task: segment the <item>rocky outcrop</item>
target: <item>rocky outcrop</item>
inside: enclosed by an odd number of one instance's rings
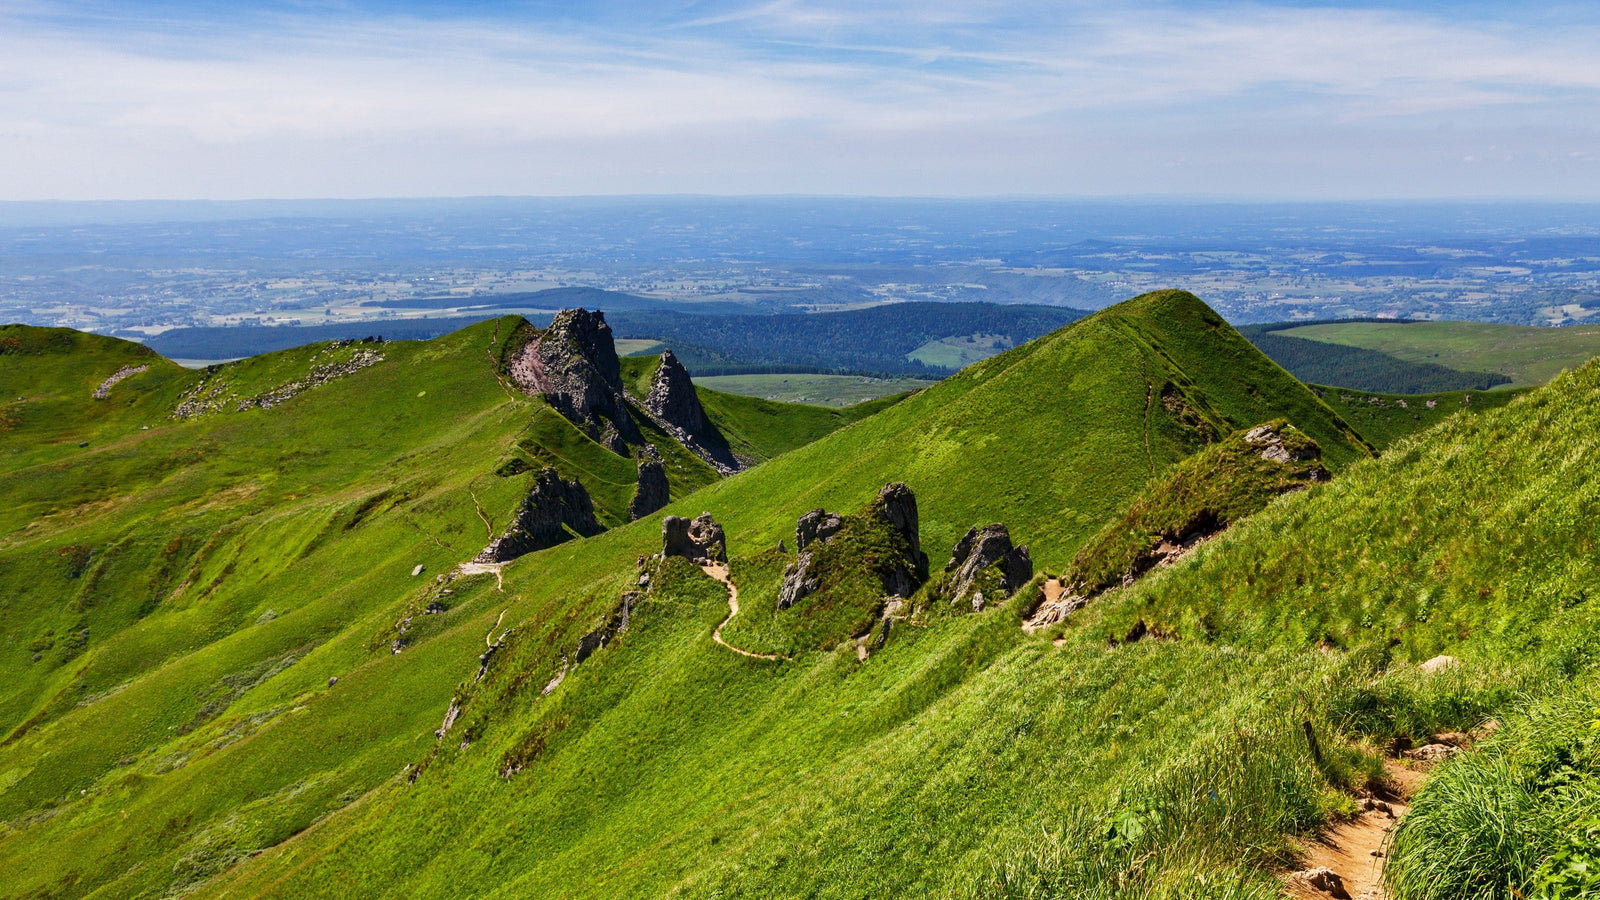
[[[591,437],[621,455],[628,455],[628,445],[642,443],[642,438],[628,409],[621,381],[620,365],[609,325],[605,322],[603,313],[579,308],[559,311],[548,328],[518,350],[509,362],[508,369],[513,382],[526,393],[543,395],[547,403]]]
[[[103,381],[99,385],[92,393],[93,399],[106,399],[109,395],[110,389],[120,381],[148,370],[149,365],[141,365],[137,366],[123,366]]]
[[[655,423],[723,475],[732,474],[744,468],[744,464],[731,452],[726,440],[706,414],[699,400],[689,373],[669,349],[662,352],[645,405],[646,412]]]
[[[1000,578],[1000,586],[1005,598],[1010,596],[1033,578],[1033,566],[1027,546],[1013,546],[1008,529],[1002,523],[971,528],[958,542],[946,567],[947,588],[952,603],[958,605],[970,599],[975,609],[981,609],[983,605],[1004,598],[982,597],[976,583],[985,571],[995,567]]]
[[[879,517],[898,533],[908,548],[902,560],[909,579],[915,582],[906,590],[889,590],[890,595],[907,596],[927,579],[928,561],[926,554],[921,551],[917,504],[914,494],[905,483],[895,482],[885,486],[869,508],[869,512]]]
[[[928,561],[921,548],[915,496],[905,484],[897,482],[885,486],[866,511],[867,516],[876,518],[896,534],[901,552],[893,558],[877,561],[884,593],[891,598],[908,598],[927,580]],[[843,529],[846,523],[842,517],[819,508],[800,516],[796,528],[797,560],[786,567],[778,599],[778,609],[787,609],[818,590],[818,550]]]
[[[663,521],[663,544],[662,557],[679,556],[701,564],[722,563],[727,561],[725,535],[721,526],[706,512],[692,520],[676,516],[667,516]]]
[[[661,456],[653,444],[646,444],[636,457],[638,469],[636,489],[629,507],[629,521],[639,519],[666,506],[670,499],[670,486]]]
[[[844,523],[841,516],[827,512],[820,507],[806,513],[797,520],[796,541],[797,552],[803,553],[811,543],[820,540],[825,542],[838,532]]]
[[[710,423],[699,400],[688,371],[668,348],[661,355],[645,405],[658,419],[693,433],[700,433],[708,429]]]
[[[818,587],[818,580],[815,574],[815,554],[811,552],[803,552],[798,556],[797,560],[786,567],[781,586],[777,605],[780,610],[788,609],[816,591]]]
[[[596,519],[590,498],[578,480],[562,480],[555,469],[547,467],[540,472],[520,507],[513,522],[503,535],[496,539],[473,560],[478,563],[503,563],[532,552],[554,546],[569,539],[568,529],[581,536],[592,536],[604,530]]]
[[[628,627],[632,609],[644,594],[637,591],[630,591],[622,594],[619,604],[607,617],[601,625],[581,638],[573,654],[573,664],[581,663],[597,650],[605,646]]]
[[[1286,425],[1282,423],[1269,423],[1254,427],[1244,434],[1244,441],[1257,450],[1262,459],[1283,464],[1320,460],[1320,448],[1308,438],[1301,436],[1298,440],[1290,441],[1285,434]],[[1311,480],[1324,481],[1329,478],[1328,473],[1319,467],[1314,467],[1311,473]]]

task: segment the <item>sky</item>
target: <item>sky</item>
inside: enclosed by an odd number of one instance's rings
[[[1525,198],[1596,201],[1600,188],[1600,5],[1491,3],[1314,4],[1299,2],[879,2],[368,2],[83,2],[0,0],[0,200],[199,199],[635,194],[801,194],[907,196],[1192,197],[1258,199]]]

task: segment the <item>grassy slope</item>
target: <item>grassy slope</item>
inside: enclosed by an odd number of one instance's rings
[[[467,488],[490,510],[514,506],[513,481],[489,474],[511,454],[534,403],[511,396],[489,375],[495,354],[488,325],[427,345],[393,345],[391,360],[278,409],[226,415],[215,426],[154,428],[119,464],[169,492],[134,495],[134,480],[106,488],[109,516],[72,519],[79,484],[96,483],[110,459],[96,456],[41,489],[20,475],[4,484],[19,523],[41,522],[4,548],[43,582],[13,622],[33,623],[75,587],[59,547],[145,542],[144,557],[129,557],[125,598],[86,606],[132,618],[170,533],[190,524],[199,543],[173,580],[193,586],[121,630],[94,625],[87,653],[53,658],[46,684],[24,685],[10,721],[50,713],[0,750],[1,866],[22,873],[8,892],[141,894],[191,886],[303,830],[312,830],[233,874],[245,886],[291,894],[368,890],[637,893],[682,882],[696,894],[747,883],[753,871],[771,891],[976,890],[1063,877],[1052,852],[1105,876],[1077,847],[1118,791],[1188,790],[1201,775],[1252,798],[1295,745],[1281,736],[1241,737],[1238,724],[1272,717],[1290,660],[1239,657],[1202,644],[1061,656],[1022,638],[1008,613],[943,618],[894,638],[902,653],[858,669],[851,656],[817,652],[778,667],[733,656],[706,638],[726,609],[720,586],[691,572],[640,611],[629,637],[576,670],[545,703],[533,691],[633,580],[632,560],[660,541],[654,518],[512,564],[502,593],[488,577],[454,584],[444,614],[416,617],[405,654],[389,654],[396,619],[431,595],[409,567],[439,571],[471,555],[486,536]],[[1313,435],[1338,467],[1363,455],[1330,412],[1190,296],[1145,296],[985,363],[818,442],[703,490],[668,511],[717,513],[738,556],[776,543],[808,507],[859,508],[883,482],[902,477],[920,492],[924,542],[936,561],[970,523],[1000,519],[1056,566],[1150,477],[1197,445],[1183,415],[1219,430],[1285,416]],[[1250,864],[1282,849],[1278,824],[1316,820],[1321,781],[1298,767],[1282,805],[1255,803],[1165,846],[1157,880],[1196,866],[1267,886]],[[415,790],[373,787],[434,753],[432,733],[458,684],[484,697],[467,712],[468,750],[448,741]],[[503,612],[519,636],[492,680],[470,686],[483,641]],[[1127,814],[1150,819],[1104,866],[1145,854],[1161,831],[1148,799]],[[508,783],[495,775],[506,753],[520,748],[534,766]],[[1165,382],[1184,390],[1189,413],[1170,413],[1159,401]],[[8,638],[7,671],[31,672],[26,655]],[[949,857],[962,865],[929,871],[924,860]],[[482,343],[485,368],[460,365]],[[1190,687],[1180,698],[1164,686],[1180,676]]]
[[[1383,450],[1402,438],[1431,428],[1458,412],[1471,414],[1503,406],[1527,389],[1479,391],[1475,390],[1412,395],[1380,394],[1339,387],[1328,387],[1312,385],[1312,389],[1346,422],[1374,447]]]
[[[1430,322],[1401,324],[1351,323],[1306,326],[1278,332],[1290,336],[1373,349],[1411,362],[1434,363],[1460,370],[1500,372],[1513,378],[1510,388],[1544,384],[1562,370],[1575,367],[1600,353],[1600,329],[1588,326],[1552,328],[1469,322]]]
[[[418,645],[399,657],[387,652],[399,616],[428,592],[432,577],[471,557],[508,520],[531,476],[497,477],[495,470],[530,447],[587,479],[608,454],[493,377],[507,318],[426,343],[382,344],[383,362],[310,390],[276,408],[235,411],[232,403],[188,423],[166,417],[181,394],[206,374],[185,371],[128,343],[62,331],[7,329],[15,352],[0,356],[0,385],[29,405],[4,433],[0,559],[0,818],[52,823],[0,845],[40,886],[69,871],[90,886],[203,833],[215,817],[254,803],[272,813],[281,837],[362,792],[410,757],[436,710],[429,699],[455,682],[425,661],[469,656],[491,622],[430,642],[492,591],[489,577],[453,584],[445,614],[421,618],[409,635]],[[328,349],[318,345],[241,361],[210,374],[230,395],[250,396],[302,376]],[[65,833],[105,849],[105,859],[67,858],[42,866],[35,840],[57,840]],[[95,384],[130,360],[153,368],[115,386],[107,402],[89,398]],[[106,808],[130,813],[129,826],[107,830]],[[170,859],[143,875],[165,884],[175,870]],[[394,706],[375,719],[372,706]]]
[[[863,665],[842,651],[776,664],[737,658],[707,640],[725,610],[722,588],[683,565],[662,574],[660,593],[639,610],[634,631],[578,669],[547,699],[515,684],[541,685],[574,632],[533,613],[563,609],[560,592],[583,596],[586,623],[632,579],[626,556],[654,543],[645,523],[548,553],[539,567],[514,571],[508,587],[533,630],[481,690],[475,741],[463,751],[451,739],[415,786],[392,785],[211,885],[211,894],[334,894],[360,890],[498,896],[724,895],[1278,896],[1266,866],[1288,862],[1284,832],[1311,829],[1342,802],[1329,787],[1356,784],[1371,771],[1354,746],[1470,725],[1490,714],[1514,714],[1520,692],[1556,691],[1598,658],[1590,591],[1596,560],[1594,471],[1600,431],[1600,371],[1593,368],[1501,409],[1449,422],[1322,487],[1283,499],[1182,563],[1089,607],[1061,652],[1019,634],[1013,612],[946,617],[905,632]],[[912,401],[691,499],[729,522],[736,554],[747,554],[783,528],[754,503],[787,460],[860,459],[858,432],[887,427]],[[935,529],[962,502],[969,520],[1003,507],[941,490],[933,477],[922,501]],[[1101,636],[1124,631],[1136,616],[1175,626],[1184,639],[1107,649]],[[979,401],[1007,373],[991,369],[923,414]],[[1407,664],[1444,649],[1464,658],[1461,670],[1429,679]],[[483,606],[459,643],[458,678],[471,669],[471,647],[497,604]],[[1297,736],[1301,717],[1324,733],[1325,764],[1314,766]],[[505,752],[536,747],[528,769],[506,782],[495,773]],[[1045,345],[1011,357],[1011,365],[1042,365],[1065,348]],[[1006,517],[1030,533],[1044,521],[1013,501]],[[1104,320],[1077,325],[1078,337],[1116,327]],[[1010,461],[980,441],[985,460]]]
[[[588,883],[598,892],[658,886],[696,870],[678,869],[709,853],[708,888],[748,857],[795,889],[822,876],[850,885],[883,875],[862,863],[899,824],[914,825],[891,855],[908,890],[933,875],[917,864],[956,834],[970,865],[939,876],[993,881],[985,835],[1037,835],[1030,810],[1053,809],[1063,842],[1093,823],[1074,812],[1077,793],[1183,776],[1196,762],[1166,731],[1213,735],[1218,748],[1204,759],[1237,760],[1234,725],[1260,710],[1229,685],[1281,682],[1277,661],[1246,663],[1195,645],[1151,671],[1190,678],[1194,693],[1176,703],[1156,678],[1121,685],[1127,673],[1149,666],[1126,655],[1065,662],[1034,649],[1014,649],[1005,668],[984,666],[1020,638],[1005,616],[951,618],[905,638],[908,655],[842,696],[854,667],[831,654],[811,654],[791,668],[758,667],[703,640],[723,609],[718,587],[705,580],[660,607],[678,626],[654,628],[644,613],[633,641],[652,642],[621,670],[597,663],[572,675],[556,702],[527,713],[531,691],[486,709],[480,737],[463,761],[419,782],[430,794],[383,791],[252,868],[287,893],[348,889],[368,876],[407,880],[417,890],[489,889],[508,882],[482,867],[502,853],[530,861],[508,891]],[[1360,454],[1311,395],[1256,356],[1209,310],[1181,294],[1147,297],[998,358],[813,445],[698,493],[672,511],[714,510],[727,524],[736,555],[775,543],[810,506],[857,507],[890,477],[905,477],[921,492],[925,542],[936,557],[972,522],[1002,518],[1056,564],[1150,475],[1191,448],[1193,437],[1155,400],[1163,380],[1186,384],[1190,402],[1221,422],[1245,424],[1287,413],[1345,462]],[[381,605],[190,734],[146,750],[127,769],[69,782],[91,790],[57,816],[8,839],[0,851],[11,860],[36,859],[53,840],[74,839],[92,851],[37,869],[29,885],[73,874],[117,894],[172,884],[179,868],[207,874],[306,826],[403,762],[424,758],[451,692],[475,669],[479,643],[504,609],[528,631],[528,656],[504,670],[527,684],[542,683],[558,666],[557,655],[614,603],[637,555],[655,547],[659,527],[651,520],[529,558],[508,570],[504,595],[482,582],[459,589],[449,613],[423,620],[407,653],[391,657],[385,647],[400,600]],[[1070,786],[1054,801],[999,770],[962,790],[987,800],[963,821],[929,784],[968,781],[991,746],[1042,707],[1052,710],[1013,761],[1047,766]],[[769,843],[749,834],[721,849],[657,853],[652,849],[697,839],[702,814],[736,813],[792,837]],[[549,771],[503,785],[494,774],[501,754],[547,733],[574,748]],[[104,719],[118,722],[133,697],[183,695],[177,685],[152,684],[101,700]],[[934,776],[915,766],[898,770],[890,805],[871,800],[889,759],[939,759]],[[818,721],[742,753],[759,723]],[[1060,756],[1067,725],[1089,715],[1109,729],[1078,734],[1076,756]],[[370,572],[378,544],[338,541],[340,557]],[[755,803],[776,771],[799,773],[767,808]],[[790,866],[782,847],[830,846],[839,851]],[[298,577],[327,585],[358,577],[321,566]],[[419,537],[394,528],[395,554],[411,562]],[[508,790],[529,794],[507,816],[503,797],[481,810],[478,801]],[[622,864],[639,851],[651,854],[607,881],[579,881]],[[202,761],[165,770],[189,746],[210,747]],[[1126,729],[1117,722],[1129,708],[1160,727]],[[1245,761],[1239,789],[1268,774]],[[1304,779],[1295,817],[1317,798]],[[735,776],[708,790],[708,776],[728,767]],[[462,852],[417,854],[418,842]],[[244,667],[213,664],[211,681]],[[331,734],[354,735],[336,749],[323,747]],[[590,678],[609,682],[611,693],[584,688]],[[255,728],[253,737],[228,743],[227,733]],[[53,733],[18,758],[36,759]],[[327,862],[296,870],[306,852]],[[470,527],[471,507],[456,504],[456,516]],[[1003,688],[1008,716],[992,717]],[[260,627],[270,634],[293,614]],[[1189,843],[1177,855],[1210,851]],[[951,732],[946,717],[972,726]],[[1264,740],[1262,753],[1289,750]]]
[[[1396,851],[1399,898],[1528,895],[1540,877],[1557,875],[1550,853],[1583,845],[1600,808],[1600,769],[1593,752],[1595,664],[1600,661],[1600,536],[1595,527],[1600,487],[1592,475],[1600,461],[1600,367],[1592,363],[1499,409],[1448,421],[1307,496],[1287,498],[1198,552],[1194,558],[1091,610],[1083,631],[1115,634],[1139,617],[1218,642],[1258,647],[1324,644],[1367,659],[1373,675],[1368,684],[1328,690],[1321,703],[1353,736],[1381,744],[1395,737],[1424,742],[1430,733],[1467,728],[1493,716],[1511,724],[1482,757],[1469,756],[1447,766],[1417,801],[1418,816],[1402,827]],[[1463,662],[1444,676],[1426,677],[1410,665],[1446,651]]]

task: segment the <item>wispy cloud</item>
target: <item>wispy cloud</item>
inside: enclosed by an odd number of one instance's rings
[[[1108,9],[1102,5],[925,3],[852,5],[781,0],[747,5],[611,11],[581,21],[513,11],[462,16],[419,6],[400,13],[284,7],[233,17],[199,9],[150,15],[31,2],[0,10],[0,197],[649,191],[1035,192],[1392,193],[1406,184],[1424,193],[1600,193],[1593,120],[1600,103],[1600,27],[1569,19],[1557,33],[1503,21],[1448,20],[1415,10],[1310,8],[1238,3]],[[1505,183],[1485,186],[1468,158],[1495,159]],[[1438,167],[1442,157],[1458,161],[1453,177]]]

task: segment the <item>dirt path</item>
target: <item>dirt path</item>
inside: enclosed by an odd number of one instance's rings
[[[492,542],[496,536],[491,519],[484,512],[476,496],[474,486],[475,479],[468,484],[469,494],[474,504],[475,510],[478,516],[485,526],[488,540]]]
[[[1405,800],[1421,785],[1422,773],[1389,759],[1384,765],[1390,779],[1398,785],[1402,796],[1376,803],[1376,808],[1366,810],[1354,819],[1339,825],[1305,847],[1303,871],[1290,877],[1287,883],[1287,895],[1297,898],[1327,898],[1341,895],[1307,882],[1306,873],[1325,869],[1337,874],[1346,895],[1354,900],[1387,900],[1388,895],[1382,884],[1383,867],[1386,859],[1386,842],[1391,831],[1408,810]]]
[[[497,580],[497,591],[503,592],[502,563],[489,563],[467,562],[459,565],[456,571],[458,575],[466,576],[493,573]]]
[[[727,586],[729,596],[729,613],[715,628],[712,637],[716,643],[736,653],[748,657],[766,660],[774,660],[785,659],[781,655],[759,653],[736,647],[726,642],[721,635],[722,628],[738,613],[738,590],[729,578],[728,567],[724,565],[702,565],[702,572]]]

